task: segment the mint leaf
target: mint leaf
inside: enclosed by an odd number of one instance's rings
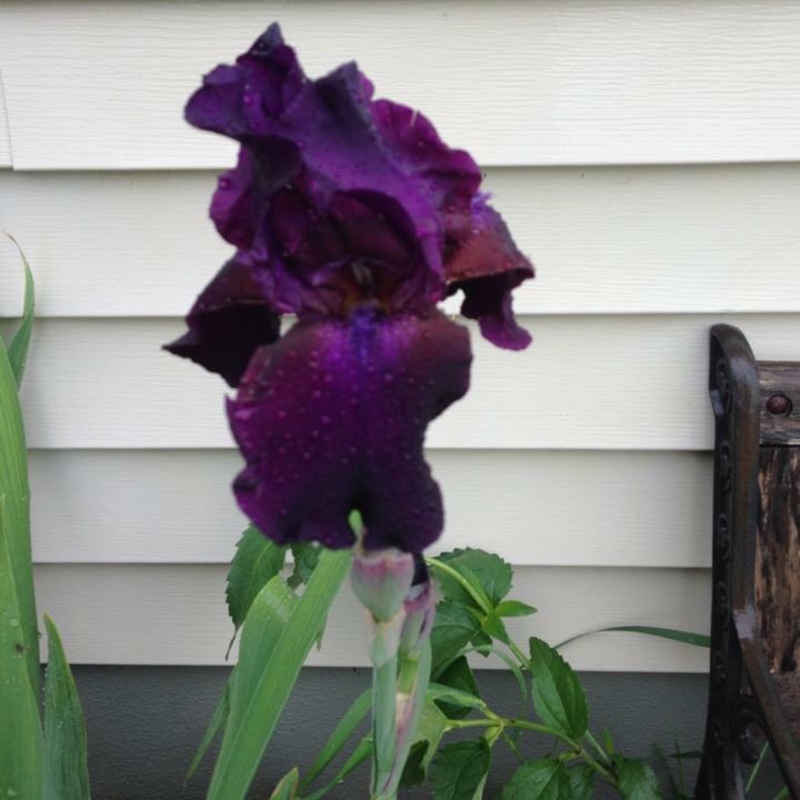
[[[479,699],[480,693],[473,672],[465,656],[460,656],[447,667],[437,679],[438,683],[466,693]],[[440,701],[439,706],[446,716],[451,719],[460,719],[468,715],[470,709],[462,703],[453,703]]]
[[[447,600],[438,603],[435,622],[431,635],[432,659],[431,675],[433,680],[438,681],[440,675],[459,655],[472,639],[480,630],[480,623],[462,606]]]
[[[596,773],[591,766],[584,764],[573,767],[569,770],[569,774],[571,786],[571,796],[572,800],[591,800],[593,796],[593,786]]]
[[[662,796],[657,779],[653,771],[644,761],[625,758],[616,754],[614,758],[615,771],[618,778],[618,787],[623,800],[661,800]]]
[[[563,763],[556,759],[540,759],[525,763],[515,772],[505,786],[501,795],[501,800],[569,800],[573,797],[572,793],[570,777]]]
[[[440,750],[434,758],[431,769],[431,778],[434,800],[476,800],[480,798],[491,763],[491,751],[485,739],[472,742],[459,742],[448,745]]]
[[[264,586],[284,568],[285,550],[266,537],[255,526],[250,525],[243,533],[236,547],[236,553],[233,559],[228,573],[226,595],[229,614],[237,631],[241,627],[254,600]]]
[[[488,599],[492,607],[497,606],[510,591],[512,584],[512,567],[497,555],[474,549],[458,549],[439,555],[438,559],[459,572]],[[456,580],[438,570],[436,574],[446,599],[469,605],[476,603]]]
[[[511,599],[513,600],[504,600],[497,605],[493,613],[500,617],[516,617],[529,616],[536,613],[538,609],[520,601]]]
[[[530,642],[533,704],[537,713],[544,723],[574,740],[580,739],[585,733],[588,727],[588,707],[584,691],[575,672],[562,658],[558,652],[537,637],[531,637]]]
[[[321,552],[321,548],[313,542],[295,542],[290,547],[293,556],[294,564],[293,574],[287,579],[288,586],[293,589],[308,582],[313,572],[317,565]]]

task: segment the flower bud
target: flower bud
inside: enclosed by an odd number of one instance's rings
[[[413,586],[403,604],[404,620],[400,635],[399,651],[406,654],[416,651],[429,635],[434,623],[437,602],[436,593],[431,582],[427,581]]]
[[[387,622],[393,619],[400,609],[412,585],[415,568],[413,555],[393,549],[372,551],[357,551],[353,560],[351,572],[351,580],[354,593],[375,619],[380,622]]]

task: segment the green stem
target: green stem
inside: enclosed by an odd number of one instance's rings
[[[396,716],[397,656],[383,664],[373,668],[373,742],[372,796],[377,800],[385,796],[378,794],[381,788],[386,785],[390,777],[395,758]]]
[[[475,602],[478,607],[487,615],[491,612],[491,608],[488,608],[481,597],[469,581],[455,569],[438,559],[430,557],[426,559],[428,566],[445,574],[452,578],[466,591]]]
[[[596,750],[604,763],[610,767],[611,761],[609,756],[591,732],[592,731],[586,730],[585,736],[587,740]]]
[[[546,725],[517,719],[491,718],[486,719],[449,721],[449,729],[460,729],[476,727],[514,727],[552,736],[570,747],[576,757],[580,757],[599,774],[616,787],[617,782],[612,772],[591,756],[581,743]]]

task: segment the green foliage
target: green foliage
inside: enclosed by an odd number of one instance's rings
[[[254,526],[250,525],[243,533],[236,547],[237,549],[228,573],[226,595],[228,610],[236,631],[240,629],[254,600],[267,582],[280,573],[284,565],[285,557],[285,548],[279,546],[266,537]]]
[[[45,800],[87,800],[90,796],[87,757],[86,726],[73,677],[68,665],[59,633],[51,618],[45,613],[44,619],[48,637],[48,661],[45,685],[45,715],[44,736],[46,768],[45,772],[44,795]]]
[[[613,759],[614,769],[618,779],[618,786],[621,797],[625,800],[661,800],[662,794],[656,777],[652,769],[644,761],[625,758],[616,754]]]
[[[2,717],[0,728],[0,796],[50,800],[88,800],[89,792],[86,758],[86,731],[76,689],[55,624],[46,616],[49,651],[45,698],[45,719],[43,728],[39,712],[40,683],[39,642],[31,553],[27,449],[18,392],[23,377],[31,338],[35,300],[33,278],[25,257],[20,250],[25,273],[25,293],[22,319],[8,346],[0,338],[0,706]]]
[[[446,745],[435,756],[432,763],[431,778],[434,800],[479,800],[482,796],[483,788],[489,773],[491,762],[491,749],[486,740],[482,738],[476,741],[458,742]]]
[[[208,795],[209,800],[238,800],[244,797],[310,649],[322,630],[328,610],[349,569],[351,553],[344,551],[325,551],[299,600],[279,575],[270,580],[253,601],[243,627],[239,659],[232,688],[230,712]]]
[[[513,775],[505,787],[501,796],[501,800],[570,800],[573,796],[571,778],[563,762],[558,759],[538,759],[523,764]]]
[[[293,768],[289,773],[283,777],[271,795],[270,800],[294,800],[298,788],[299,776],[299,772],[297,768]]]
[[[580,739],[586,733],[588,726],[588,708],[585,693],[576,674],[557,652],[543,641],[534,637],[530,639],[533,702],[537,713],[542,721],[563,735],[572,739]]]

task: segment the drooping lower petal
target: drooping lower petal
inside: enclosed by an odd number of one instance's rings
[[[169,352],[192,360],[209,370],[218,373],[232,386],[237,385],[255,351],[261,346],[275,341],[279,336],[280,318],[265,300],[260,286],[246,265],[236,259],[227,262],[198,298],[187,317],[189,331],[177,340],[164,346]]]
[[[528,259],[518,250],[501,216],[479,197],[474,205],[472,226],[465,240],[451,242],[451,256],[444,262],[451,294],[460,289],[465,293],[461,311],[464,316],[478,321],[483,336],[497,346],[515,350],[525,349],[531,341],[531,335],[516,322],[512,308],[512,291],[525,280],[534,276],[534,270]]]
[[[331,548],[346,547],[354,543],[347,517],[354,508],[360,511],[366,528],[365,549],[393,548],[418,554],[440,535],[444,521],[440,492],[422,455],[427,423],[468,390],[471,356],[467,331],[436,312],[425,318],[385,313],[368,307],[358,309],[348,320],[299,321],[281,340],[258,351],[244,377],[237,397],[229,403],[230,423],[247,465],[234,484],[240,506],[265,534],[279,543],[314,539]]]

